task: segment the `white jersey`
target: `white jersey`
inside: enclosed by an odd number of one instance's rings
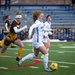
[[[34,45],[37,49],[40,45],[41,47],[43,45],[42,41],[43,43],[43,33],[44,23],[42,21],[38,20],[36,20],[36,22],[30,27],[29,31],[29,35],[31,35],[34,28],[33,42],[32,40],[33,44],[33,47]]]
[[[52,35],[52,32],[51,32],[53,30],[51,29],[51,22],[46,21],[44,24],[43,42],[45,42],[46,44],[47,40],[49,39],[48,34]],[[47,37],[46,36],[47,36]],[[48,37],[48,38],[47,37]]]
[[[50,31],[52,31],[51,26],[51,22],[46,21],[44,24],[44,35],[47,36],[49,35],[47,34],[51,34],[52,36],[52,32]]]

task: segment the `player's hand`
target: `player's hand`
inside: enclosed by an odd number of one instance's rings
[[[24,28],[27,28],[27,25],[25,25]]]
[[[55,36],[55,34],[52,34],[52,36]]]
[[[32,36],[28,35],[28,39],[31,39],[31,37]]]

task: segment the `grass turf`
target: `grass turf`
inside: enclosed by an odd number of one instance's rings
[[[49,66],[50,64],[50,63],[55,61],[56,62],[57,62],[59,66],[58,70],[57,70],[53,72],[44,72],[42,59],[40,58],[41,56],[41,52],[39,55],[37,58],[37,59],[41,59],[41,63],[34,66],[38,68],[30,68],[30,66],[27,66],[19,68],[14,68],[2,69],[4,70],[0,69],[0,75],[36,75],[34,74],[39,75],[51,75],[49,74],[54,75],[74,75],[75,73],[75,68],[74,70],[75,66],[75,42],[60,42],[58,43],[51,43],[51,47],[49,51]],[[16,66],[17,66],[17,62],[16,62],[15,58],[0,58],[0,67]],[[16,58],[17,54],[17,51],[18,47],[16,48],[11,48],[9,47],[5,53],[4,52],[3,56],[15,56]],[[32,48],[31,43],[24,43],[25,46],[23,47],[25,47],[23,53],[22,52],[22,57],[26,55],[27,54],[32,52]],[[22,63],[24,64],[31,64],[34,62],[30,60],[27,60]],[[66,47],[68,48],[63,48]]]

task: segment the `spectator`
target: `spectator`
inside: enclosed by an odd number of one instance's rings
[[[1,8],[1,0],[0,1],[0,10]]]
[[[7,6],[8,7],[10,11],[10,0],[5,0],[5,10],[7,10]]]
[[[74,8],[75,4],[75,0],[71,0],[71,7]]]

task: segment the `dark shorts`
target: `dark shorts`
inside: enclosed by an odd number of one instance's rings
[[[13,35],[11,34],[7,34],[6,39],[5,37],[4,45],[9,46],[10,44],[16,42],[14,41],[18,39],[17,34]]]
[[[17,38],[12,41],[10,41],[6,39],[5,38],[4,45],[9,46],[10,44],[15,42],[18,38]]]

